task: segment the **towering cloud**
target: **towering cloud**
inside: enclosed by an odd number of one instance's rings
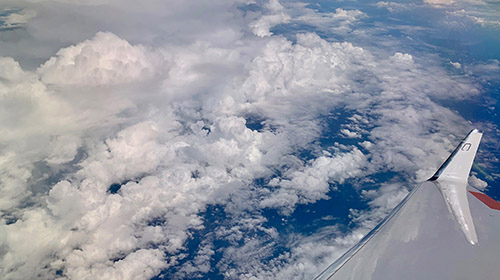
[[[141,46],[133,46],[124,40],[111,33],[98,32],[91,40],[87,40],[74,46],[59,50],[56,55],[43,64],[37,71],[40,76],[42,81],[47,84],[64,85],[95,86],[124,84],[146,79],[154,74],[155,70],[155,63],[161,63],[161,57],[155,57],[147,51],[145,47]]]

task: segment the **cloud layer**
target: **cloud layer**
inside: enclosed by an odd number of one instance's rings
[[[312,32],[293,34],[293,40],[273,33],[273,26],[308,22],[321,28],[332,27],[339,33],[351,32],[366,13],[338,8],[333,13],[320,13],[302,4],[286,5],[273,1],[215,1],[194,6],[181,1],[152,1],[139,5],[133,1],[93,1],[92,5],[62,1],[42,3],[20,2],[15,5],[37,11],[23,21],[21,49],[0,58],[0,147],[0,214],[0,273],[8,279],[149,279],[161,273],[173,278],[194,277],[217,271],[227,279],[277,279],[310,278],[370,229],[408,192],[400,182],[382,185],[381,189],[360,191],[370,210],[352,212],[351,219],[358,225],[347,233],[333,225],[307,235],[283,232],[268,221],[265,211],[276,211],[283,220],[290,219],[299,205],[312,205],[361,178],[382,172],[399,172],[406,182],[415,182],[429,177],[469,125],[457,114],[434,101],[451,98],[462,100],[480,91],[468,81],[457,81],[430,56],[402,51],[388,53],[357,43],[329,41]],[[13,57],[21,57],[39,43],[44,61],[25,70]],[[224,220],[210,228],[206,215],[211,206],[222,209]],[[67,16],[87,20],[83,26],[75,26],[75,35],[66,31]],[[57,40],[39,28],[51,25],[65,37]],[[187,254],[189,240],[204,239],[191,255]],[[53,18],[57,6],[67,12],[64,16]],[[27,56],[25,64],[30,66],[38,59]],[[143,20],[130,27],[131,19]]]

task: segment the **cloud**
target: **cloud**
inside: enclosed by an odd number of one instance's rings
[[[55,220],[45,211],[38,209],[36,210],[28,210],[23,213],[22,220],[8,226],[4,224],[0,226],[1,240],[3,246],[2,267],[2,275],[7,278],[23,278],[23,275],[39,275],[44,278],[48,279],[56,272],[47,266],[53,261],[47,253],[56,251],[61,248],[65,242],[65,236],[60,224]],[[33,239],[29,244],[25,241]]]
[[[442,23],[452,28],[460,30],[466,30],[475,27],[475,25],[479,25],[483,26],[486,25],[486,21],[482,18],[477,16],[472,15],[472,13],[463,9],[459,10],[445,11],[445,15],[443,19],[442,18]]]
[[[355,9],[349,9],[337,8],[332,12],[323,12],[316,10],[313,6],[306,3],[298,2],[286,2],[284,4],[286,11],[292,17],[287,21],[296,27],[301,26],[305,26],[305,30],[310,31],[311,26],[316,30],[324,32],[328,30],[335,32],[337,34],[347,34],[354,31],[355,24],[360,22],[361,19],[366,18],[366,14],[359,10]]]
[[[351,130],[346,129],[342,129],[340,132],[348,138],[361,138],[361,135],[359,133],[350,131]]]
[[[341,184],[347,179],[360,175],[361,171],[368,163],[365,155],[357,149],[344,154],[338,154],[333,157],[323,156],[317,158],[302,170],[291,173],[284,176],[290,178],[284,179],[274,179],[270,181],[269,186],[279,187],[279,190],[265,198],[260,203],[261,207],[266,207],[275,208],[283,207],[285,212],[291,211],[294,207],[296,203],[310,203],[320,199],[325,198],[325,194],[329,191],[330,183],[337,182]]]
[[[490,3],[480,0],[453,1],[453,0],[427,0],[423,3],[428,4],[432,7],[443,11],[444,13],[440,21],[443,24],[447,27],[462,31],[466,30],[475,29],[479,26],[493,29],[493,30],[498,28],[500,20],[497,13],[495,13],[495,9],[490,7]]]
[[[458,62],[454,62],[450,61],[450,63],[454,68],[459,69],[462,67],[460,63]]]
[[[36,17],[36,11],[32,10],[23,9],[19,11],[13,10],[9,10],[3,11],[2,16],[0,16],[0,21],[4,23],[0,26],[0,28],[12,28],[19,27],[25,24],[31,19],[35,17]]]
[[[263,37],[272,35],[270,29],[278,24],[288,22],[289,18],[284,8],[278,0],[271,0],[264,3],[263,7],[265,12],[262,16],[250,23],[249,27],[256,36]]]
[[[302,21],[302,22],[314,25],[318,25],[330,23],[340,22],[341,25],[351,24],[366,15],[359,10],[345,10],[341,8],[336,8],[334,13],[320,13],[313,10],[302,5],[299,10],[303,14],[294,19],[294,21]]]
[[[464,70],[470,75],[474,77],[479,77],[479,76],[484,79],[494,82],[499,80],[498,75],[500,72],[500,61],[495,59],[492,59],[487,61],[475,63],[470,65],[464,65]]]
[[[155,57],[147,52],[144,46],[133,46],[111,33],[98,32],[91,40],[87,40],[77,45],[62,49],[57,52],[57,56],[50,59],[38,68],[37,72],[40,76],[42,81],[47,84],[64,85],[97,86],[129,83],[138,80],[143,80],[152,76],[155,71],[155,62],[161,63],[161,57]]]
[[[456,1],[450,0],[424,0],[424,3],[435,5],[450,5],[454,3]]]
[[[488,183],[478,178],[474,175],[472,175],[471,177],[470,175],[468,182],[472,187],[477,189],[481,191],[483,191],[488,187]]]
[[[416,8],[416,5],[414,3],[410,3],[406,4],[395,2],[385,1],[381,1],[374,4],[379,8],[385,8],[390,12],[399,12],[411,10],[411,9]]]
[[[69,128],[74,120],[71,113],[70,107],[67,103],[50,92],[34,73],[22,70],[18,62],[8,57],[1,57],[0,62],[0,127],[0,142],[3,148],[0,154],[2,169],[2,176],[0,188],[4,194],[0,202],[0,209],[7,210],[32,194],[28,185],[33,182],[35,176],[32,172],[33,164],[43,159],[45,153],[40,151],[40,147],[50,146],[50,135],[57,135]],[[59,152],[54,150],[52,156],[57,157]]]
[[[9,57],[1,57],[0,60],[0,77],[6,80],[10,81],[14,81],[19,80],[24,76],[24,72],[21,68],[18,62],[13,59]]]

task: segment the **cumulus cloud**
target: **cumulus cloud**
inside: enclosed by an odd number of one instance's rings
[[[335,9],[335,12],[329,13],[320,13],[313,10],[304,6],[299,6],[298,12],[305,13],[301,15],[294,19],[294,21],[300,21],[311,24],[316,25],[338,22],[342,25],[351,24],[366,15],[359,10],[345,10],[341,8]]]
[[[354,25],[364,18],[366,18],[366,14],[359,10],[355,9],[349,9],[337,8],[332,12],[320,12],[312,5],[300,2],[286,2],[284,5],[287,12],[291,17],[288,21],[292,24],[297,25],[301,25],[323,31],[329,30],[334,32],[337,34],[348,34],[354,30]]]
[[[133,46],[111,33],[98,32],[91,40],[87,40],[77,45],[59,50],[56,55],[43,64],[37,71],[43,82],[47,84],[64,85],[96,86],[122,84],[145,79],[152,76],[155,71],[155,63],[161,63],[161,57],[155,57],[147,52],[144,46]]]
[[[260,17],[252,22],[251,22],[249,26],[253,33],[259,37],[263,37],[272,35],[270,29],[276,25],[282,23],[286,22],[290,19],[284,8],[278,0],[270,0],[263,5],[264,14]]]
[[[417,6],[413,3],[402,3],[386,1],[381,1],[374,4],[379,8],[384,8],[388,10],[390,12],[397,12],[406,11],[416,7]]]
[[[309,203],[325,197],[325,194],[329,191],[330,183],[336,182],[343,183],[346,179],[354,177],[360,174],[363,167],[368,164],[366,157],[361,151],[356,149],[344,154],[339,154],[334,157],[323,156],[316,159],[307,166],[304,170],[296,171],[288,175],[291,178],[283,179],[274,179],[269,182],[270,186],[279,186],[280,190],[261,201],[261,206],[266,207],[294,207],[296,203]]]
[[[483,191],[488,187],[488,183],[480,179],[474,175],[473,175],[469,177],[468,182],[471,186],[479,190]]]
[[[341,132],[344,135],[349,138],[361,138],[361,135],[359,133],[351,131],[347,129],[341,129],[340,133]]]
[[[31,195],[28,184],[34,175],[31,171],[35,162],[43,159],[44,153],[40,151],[40,146],[44,147],[49,145],[50,135],[57,135],[63,133],[71,124],[73,118],[68,104],[50,92],[34,73],[22,70],[18,62],[8,57],[2,57],[0,61],[0,128],[0,142],[4,148],[0,154],[2,169],[2,176],[0,188],[4,194],[1,199],[0,208],[5,211]],[[57,157],[58,152],[54,151],[53,156]]]
[[[460,63],[458,62],[454,62],[450,61],[450,63],[454,68],[459,69],[462,67]]]
[[[9,57],[1,57],[0,60],[0,76],[4,79],[10,81],[15,81],[20,79],[24,76],[24,72],[21,68],[18,62],[13,59]]]

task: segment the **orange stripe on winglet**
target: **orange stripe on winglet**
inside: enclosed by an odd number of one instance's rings
[[[477,192],[469,191],[469,192],[485,204],[492,209],[499,210],[500,210],[500,202],[497,201],[493,199],[487,195],[486,194]]]

